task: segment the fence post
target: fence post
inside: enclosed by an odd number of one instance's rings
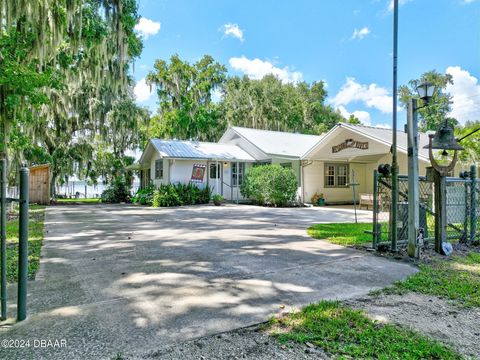
[[[29,220],[28,216],[29,208],[29,169],[23,166],[20,170],[19,218],[19,226],[18,271],[18,286],[17,309],[17,321],[21,321],[25,319],[27,315],[27,293],[28,271],[28,224]]]
[[[373,187],[373,228],[372,232],[373,236],[373,244],[372,244],[374,249],[377,249],[378,243],[378,231],[379,229],[378,222],[378,177],[379,175],[377,170],[374,170],[374,174],[373,178],[374,182]]]
[[[7,317],[7,287],[6,258],[6,235],[7,219],[6,215],[7,211],[6,190],[7,182],[7,162],[5,158],[0,160],[1,171],[0,178],[0,203],[1,208],[0,215],[0,258],[1,266],[0,273],[0,282],[1,280],[0,291],[1,312],[0,319],[4,321]]]
[[[463,228],[464,233],[463,238],[462,236],[461,242],[470,243],[469,238],[468,225],[470,216],[471,206],[470,208],[469,194],[468,190],[469,188],[469,184],[467,179],[464,183],[465,201],[465,205],[464,226],[464,230]]]
[[[477,179],[476,181],[477,170],[475,165],[472,165],[470,169],[471,188],[470,195],[470,242],[473,243],[476,238],[476,226],[477,208],[477,204],[476,200],[477,196]]]
[[[434,168],[434,179],[435,189],[434,193],[435,199],[435,251],[440,254],[444,253],[443,252],[442,246],[446,241],[447,236],[446,231],[447,222],[446,221],[447,216],[446,211],[446,177],[439,172]]]

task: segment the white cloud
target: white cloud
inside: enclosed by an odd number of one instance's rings
[[[388,4],[388,11],[391,11],[391,13],[394,9],[394,0],[390,0]],[[404,5],[405,4],[411,0],[399,0],[399,7]]]
[[[338,109],[341,105],[345,106],[353,102],[362,102],[368,107],[377,109],[383,113],[392,113],[392,96],[389,95],[389,91],[385,88],[383,88],[373,83],[368,85],[356,82],[355,78],[347,78],[346,82],[335,96],[335,97],[329,101]]]
[[[138,24],[135,25],[134,29],[145,39],[146,39],[150,36],[157,34],[160,30],[161,26],[161,22],[156,22],[146,18],[142,17],[141,17],[138,23]]]
[[[243,30],[239,28],[238,24],[235,24],[229,23],[222,26],[221,29],[223,32],[225,36],[229,36],[234,37],[238,39],[242,42],[244,41],[244,37]]]
[[[463,0],[464,5],[465,4],[469,4],[478,1],[476,0]]]
[[[353,33],[350,39],[352,40],[359,39],[357,40],[361,40],[364,38],[368,35],[369,35],[371,31],[370,30],[368,27],[364,27],[359,30],[355,28]]]
[[[369,112],[360,110],[350,112],[344,107],[346,106],[340,106],[336,109],[338,109],[344,118],[348,119],[351,115],[354,115],[357,119],[361,121],[361,123],[368,126],[371,125],[371,116]]]
[[[153,93],[153,92],[148,84],[147,86],[146,80],[147,79],[143,78],[137,82],[134,88],[134,93],[136,100],[140,102],[144,102],[148,101]]]
[[[281,68],[274,66],[271,62],[267,61],[263,61],[257,58],[252,60],[244,56],[240,57],[234,57],[229,59],[229,63],[232,68],[241,72],[245,74],[249,77],[253,79],[262,79],[265,75],[272,74],[278,78],[284,83],[291,82],[295,83],[302,80],[302,73],[297,71],[290,71],[288,66]]]
[[[453,85],[448,83],[446,91],[452,95],[452,110],[450,115],[458,120],[462,124],[468,121],[475,121],[480,120],[480,85],[477,78],[471,75],[467,70],[463,70],[460,66],[447,67],[446,73],[451,75],[453,79]]]

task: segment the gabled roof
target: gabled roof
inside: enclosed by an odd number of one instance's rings
[[[303,158],[307,158],[319,148],[324,140],[326,141],[338,128],[345,128],[380,142],[388,146],[392,146],[392,129],[390,129],[360,125],[354,125],[342,123],[338,123],[335,127],[330,130],[322,139],[323,140],[319,142],[304,155]],[[429,138],[427,133],[419,133],[419,141],[418,148],[419,158],[429,161],[429,150],[422,147],[429,144]],[[397,131],[397,147],[398,151],[406,153],[408,152],[408,134],[402,131]]]
[[[319,142],[323,135],[308,135],[304,134],[255,129],[239,127],[230,127],[225,133],[219,141],[221,144],[227,142],[231,136],[233,132],[246,140],[256,147],[265,154],[270,155],[292,157],[297,157],[299,158]]]
[[[246,162],[255,161],[255,159],[242,149],[236,145],[212,143],[206,142],[172,140],[151,139],[140,160],[140,164],[145,160],[144,157],[148,152],[149,147],[153,147],[163,158],[182,159],[209,160],[236,160]]]

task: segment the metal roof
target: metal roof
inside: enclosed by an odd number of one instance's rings
[[[300,157],[317,144],[324,135],[312,135],[265,130],[237,127],[231,127],[231,129],[254,145],[263,152],[268,155],[272,155],[294,157]]]
[[[356,131],[380,140],[391,145],[392,143],[392,129],[381,128],[368,126],[358,125],[349,125],[341,124],[341,125],[355,130]],[[429,150],[423,147],[429,144],[429,138],[427,133],[419,133],[418,154],[423,157],[427,159],[429,158]],[[397,147],[407,153],[408,147],[408,134],[402,131],[397,131]]]
[[[189,159],[222,160],[255,161],[255,159],[242,149],[236,145],[212,143],[208,142],[171,140],[151,139],[151,143],[160,154],[162,157],[182,159],[184,158]]]
[[[391,129],[360,125],[355,125],[343,123],[339,123],[334,127],[313,147],[302,157],[305,159],[310,158],[312,154],[316,153],[330,137],[335,136],[336,131],[340,128],[348,129],[349,130],[365,136],[382,143],[388,146],[392,146],[392,129]],[[428,133],[419,133],[419,137],[418,150],[419,158],[425,161],[429,161],[429,150],[423,147],[429,144],[429,137]],[[408,153],[408,134],[402,131],[397,131],[397,146],[399,151],[406,153]]]

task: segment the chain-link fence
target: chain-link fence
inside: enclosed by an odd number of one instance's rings
[[[375,172],[376,190],[374,197],[374,201],[377,205],[374,209],[374,247],[383,246],[391,247],[391,238],[390,234],[391,230],[390,216],[391,208],[391,196],[392,190],[391,181],[391,177],[387,177]],[[424,234],[427,241],[434,238],[434,229],[435,223],[433,207],[433,183],[429,181],[424,177],[419,177],[419,194],[420,206],[419,211],[420,217],[419,222],[420,227],[424,230]],[[399,246],[406,245],[408,241],[408,177],[400,175],[398,178],[398,188],[399,190],[397,216],[397,243]]]
[[[447,240],[456,240],[466,242],[468,236],[469,208],[470,188],[468,180],[455,178],[447,178],[446,185],[446,200]]]
[[[480,220],[477,215],[480,204],[480,179],[446,178],[446,224],[447,240],[454,241],[468,242],[480,240]],[[392,248],[391,227],[390,215],[392,208],[391,199],[392,190],[391,177],[382,175],[375,171],[374,176],[374,204],[373,227],[373,248],[383,247]],[[424,177],[419,177],[419,226],[424,232],[424,239],[426,243],[435,241],[435,212],[434,183],[431,179]],[[408,242],[408,176],[399,175],[398,180],[397,237],[397,246],[405,246]]]

